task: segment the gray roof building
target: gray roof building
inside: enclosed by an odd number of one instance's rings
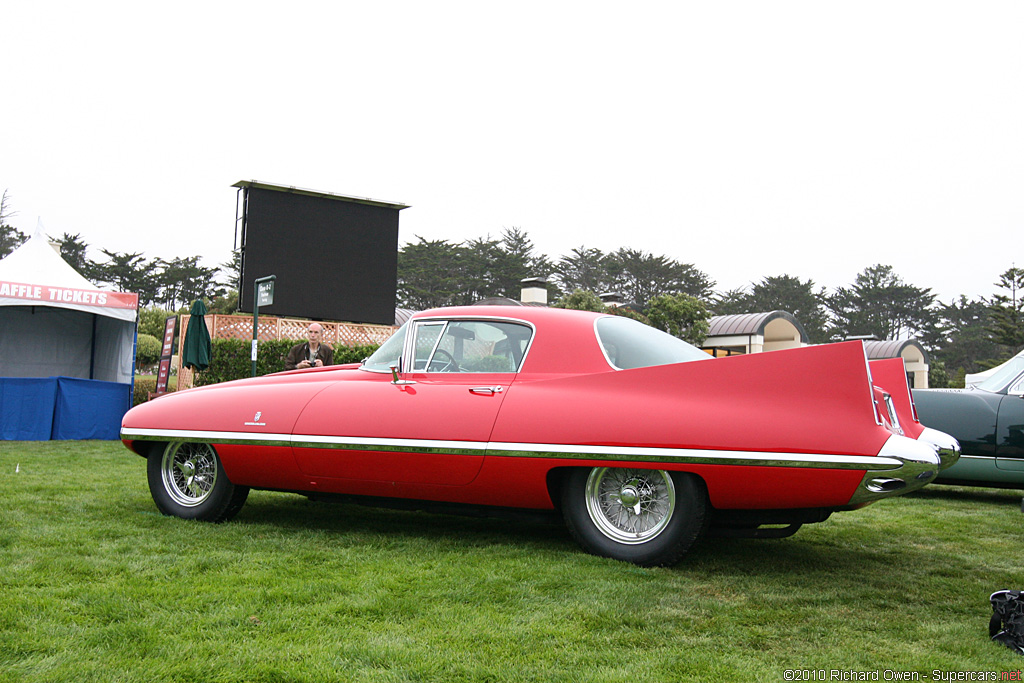
[[[754,353],[805,346],[809,343],[807,332],[799,321],[791,313],[780,311],[719,316],[712,317],[709,322],[709,333],[703,345],[704,350],[712,351],[714,355],[728,355]]]

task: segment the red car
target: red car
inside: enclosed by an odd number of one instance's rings
[[[644,565],[676,563],[705,530],[742,536],[783,536],[833,513],[920,488],[957,457],[956,450],[902,435],[894,414],[874,400],[872,379],[861,341],[718,359],[664,333],[622,316],[536,307],[476,306],[433,310],[417,314],[363,364],[287,372],[174,393],[132,409],[123,420],[121,435],[126,446],[148,459],[149,488],[159,509],[166,514],[212,521],[230,520],[241,508],[250,488],[290,491],[316,498],[353,497],[385,504],[396,499],[471,506],[560,512],[573,536],[590,552]]]

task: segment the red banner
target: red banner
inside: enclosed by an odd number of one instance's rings
[[[133,293],[109,292],[105,291],[65,288],[0,281],[0,298],[13,298],[45,304],[50,302],[69,303],[91,306],[138,310],[138,295]]]
[[[170,373],[171,359],[169,358],[165,358],[160,361],[155,394],[163,394],[167,392],[168,381]]]
[[[173,342],[175,335],[175,331],[177,318],[176,316],[166,317],[165,324],[165,331],[161,356],[161,358],[170,358],[173,354]]]

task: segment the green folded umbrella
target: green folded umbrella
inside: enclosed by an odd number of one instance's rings
[[[191,305],[190,316],[182,350],[182,363],[185,367],[198,371],[206,370],[209,366],[212,352],[211,338],[205,320],[207,310],[205,304],[198,299]]]

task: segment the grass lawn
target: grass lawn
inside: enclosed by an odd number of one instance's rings
[[[116,442],[0,442],[0,681],[238,682],[421,681],[602,681],[614,682],[848,680],[878,674],[878,680],[965,680],[954,672],[1018,672],[1024,657],[988,640],[989,593],[1024,586],[1021,562],[1024,527],[1020,492],[940,487],[839,515],[782,540],[705,540],[675,569],[646,569],[582,553],[561,526],[314,503],[295,495],[255,492],[234,522],[218,526],[160,516],[147,493],[145,462]]]

